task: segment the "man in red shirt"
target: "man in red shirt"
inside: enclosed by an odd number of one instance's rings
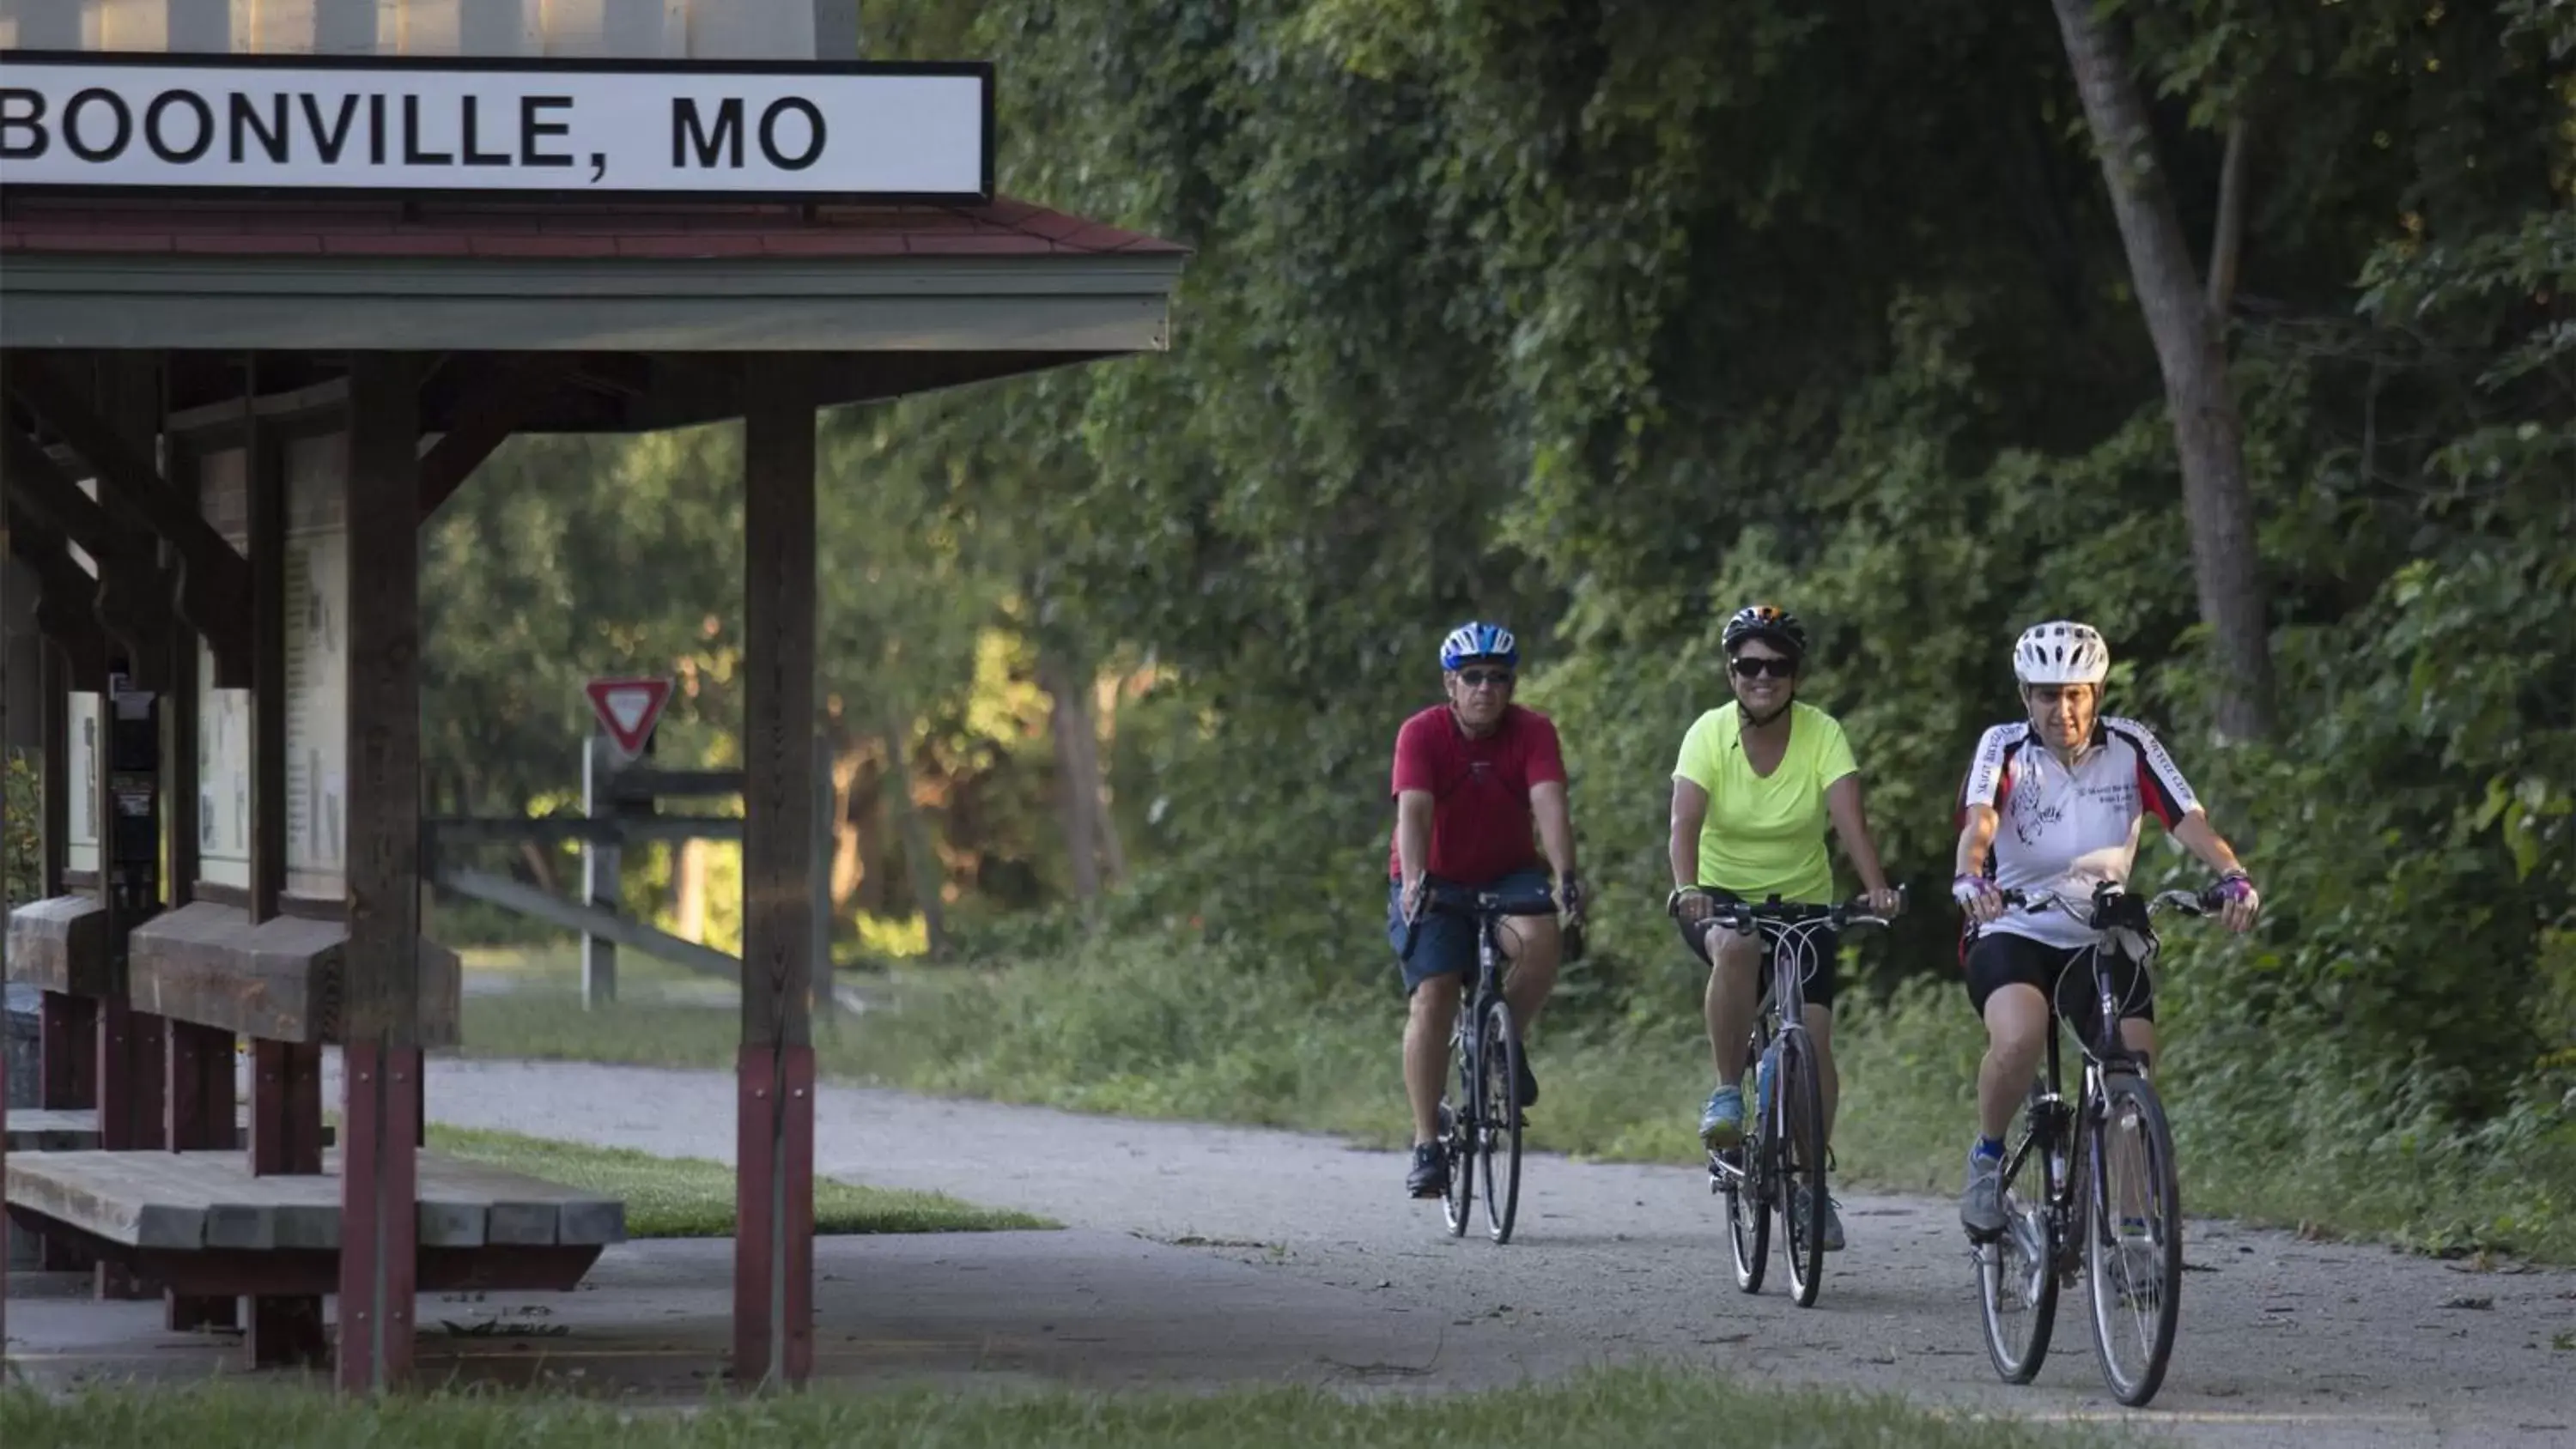
[[[1555,727],[1545,715],[1510,702],[1520,654],[1509,630],[1473,621],[1450,633],[1440,650],[1447,701],[1411,716],[1398,731],[1391,782],[1398,816],[1390,860],[1390,940],[1397,948],[1410,1005],[1403,1043],[1404,1077],[1414,1121],[1414,1151],[1406,1187],[1414,1198],[1443,1196],[1449,1168],[1437,1113],[1465,976],[1476,969],[1478,942],[1474,921],[1420,909],[1428,883],[1534,897],[1547,891],[1552,867],[1558,903],[1570,918],[1582,913],[1565,776]],[[1555,983],[1560,950],[1558,922],[1552,917],[1507,917],[1500,933],[1510,965],[1504,991],[1524,1039]],[[1537,1101],[1537,1085],[1524,1062],[1518,1088],[1523,1106]],[[1408,922],[1417,925],[1409,954],[1404,951]]]

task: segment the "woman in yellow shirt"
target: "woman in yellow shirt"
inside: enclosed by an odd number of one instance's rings
[[[1711,969],[1704,993],[1704,1017],[1718,1084],[1703,1110],[1699,1134],[1713,1151],[1739,1143],[1745,1120],[1741,1075],[1768,952],[1762,937],[1712,931],[1708,917],[1716,904],[1767,900],[1828,906],[1837,900],[1825,839],[1828,820],[1861,877],[1872,914],[1887,916],[1898,910],[1867,825],[1856,763],[1838,721],[1793,697],[1807,642],[1797,618],[1770,605],[1752,605],[1733,615],[1721,635],[1735,700],[1700,716],[1685,735],[1674,770],[1669,845],[1676,916],[1688,946]],[[1831,1034],[1838,943],[1831,932],[1818,932],[1816,975],[1806,983],[1805,1027],[1817,1050],[1829,1143],[1839,1094]],[[1839,1218],[1829,1204],[1823,1245],[1839,1251],[1845,1242]]]

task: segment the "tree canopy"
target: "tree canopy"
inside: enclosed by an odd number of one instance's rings
[[[1189,244],[1173,353],[832,415],[823,448],[826,677],[859,853],[976,916],[1042,908],[1075,890],[1046,720],[1079,690],[1040,686],[1043,660],[1096,680],[1114,846],[1135,865],[1109,926],[1271,942],[1287,969],[1375,981],[1392,730],[1436,691],[1436,641],[1467,616],[1507,619],[1527,642],[1526,699],[1558,717],[1599,904],[1594,957],[1567,987],[1596,1015],[1669,1018],[1680,964],[1660,915],[1665,780],[1683,728],[1722,693],[1715,631],[1741,602],[1769,598],[1808,619],[1819,667],[1807,697],[1841,715],[1862,761],[1882,847],[1925,909],[1866,958],[1877,980],[1950,970],[1949,801],[1979,728],[2014,713],[2006,649],[2026,622],[2081,616],[2114,641],[2113,707],[2161,730],[2268,893],[2270,924],[2247,942],[2176,942],[2175,988],[2300,1044],[2242,1067],[2242,1087],[2338,1106],[2351,1137],[2549,1110],[2576,1074],[2576,10],[2535,0],[2455,8],[2430,0],[2128,0],[2109,7],[2195,267],[2230,271],[2220,324],[2243,445],[2277,728],[2220,745],[2211,726],[2238,659],[2202,622],[2166,393],[2055,16],[2046,4],[1337,0],[903,0],[868,8],[871,54],[996,59],[1004,191]],[[577,674],[637,662],[682,672],[672,747],[721,762],[735,715],[740,503],[726,430],[616,443],[522,440],[451,504],[431,543],[433,761],[448,789],[522,808],[565,786]],[[2217,241],[2230,148],[2242,182],[2232,241]]]

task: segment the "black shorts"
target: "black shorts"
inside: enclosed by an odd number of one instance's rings
[[[1972,1006],[1981,1017],[1987,1000],[1997,988],[2016,983],[2030,985],[2052,1001],[2056,1013],[2089,1042],[2096,1033],[2098,1007],[2092,972],[2082,961],[2092,947],[2063,948],[2005,931],[1984,931],[1967,947],[1964,983]],[[2125,954],[2106,950],[2114,1001],[2121,1004],[2121,1017],[2155,1020],[2152,983]]]
[[[1803,982],[1803,996],[1808,1004],[1831,1009],[1838,990],[1839,933],[1827,926],[1814,926],[1801,931],[1813,950],[1813,969]],[[1712,928],[1706,920],[1695,924],[1675,920],[1688,947],[1703,964],[1715,968],[1706,939]],[[1760,963],[1762,990],[1767,991],[1773,966],[1773,941],[1758,925],[1755,930],[1763,948]],[[1744,904],[1740,895],[1715,887],[1700,887],[1704,893],[1724,904]]]

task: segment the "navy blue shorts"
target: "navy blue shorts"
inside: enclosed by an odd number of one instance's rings
[[[1390,880],[1388,924],[1389,943],[1398,953],[1405,991],[1408,996],[1425,981],[1441,976],[1474,974],[1478,951],[1477,923],[1471,918],[1445,912],[1424,911],[1410,954],[1403,952],[1407,928],[1403,915],[1402,882]],[[1435,884],[1514,896],[1548,894],[1554,878],[1544,866],[1514,872],[1486,883],[1461,883],[1432,878]]]

